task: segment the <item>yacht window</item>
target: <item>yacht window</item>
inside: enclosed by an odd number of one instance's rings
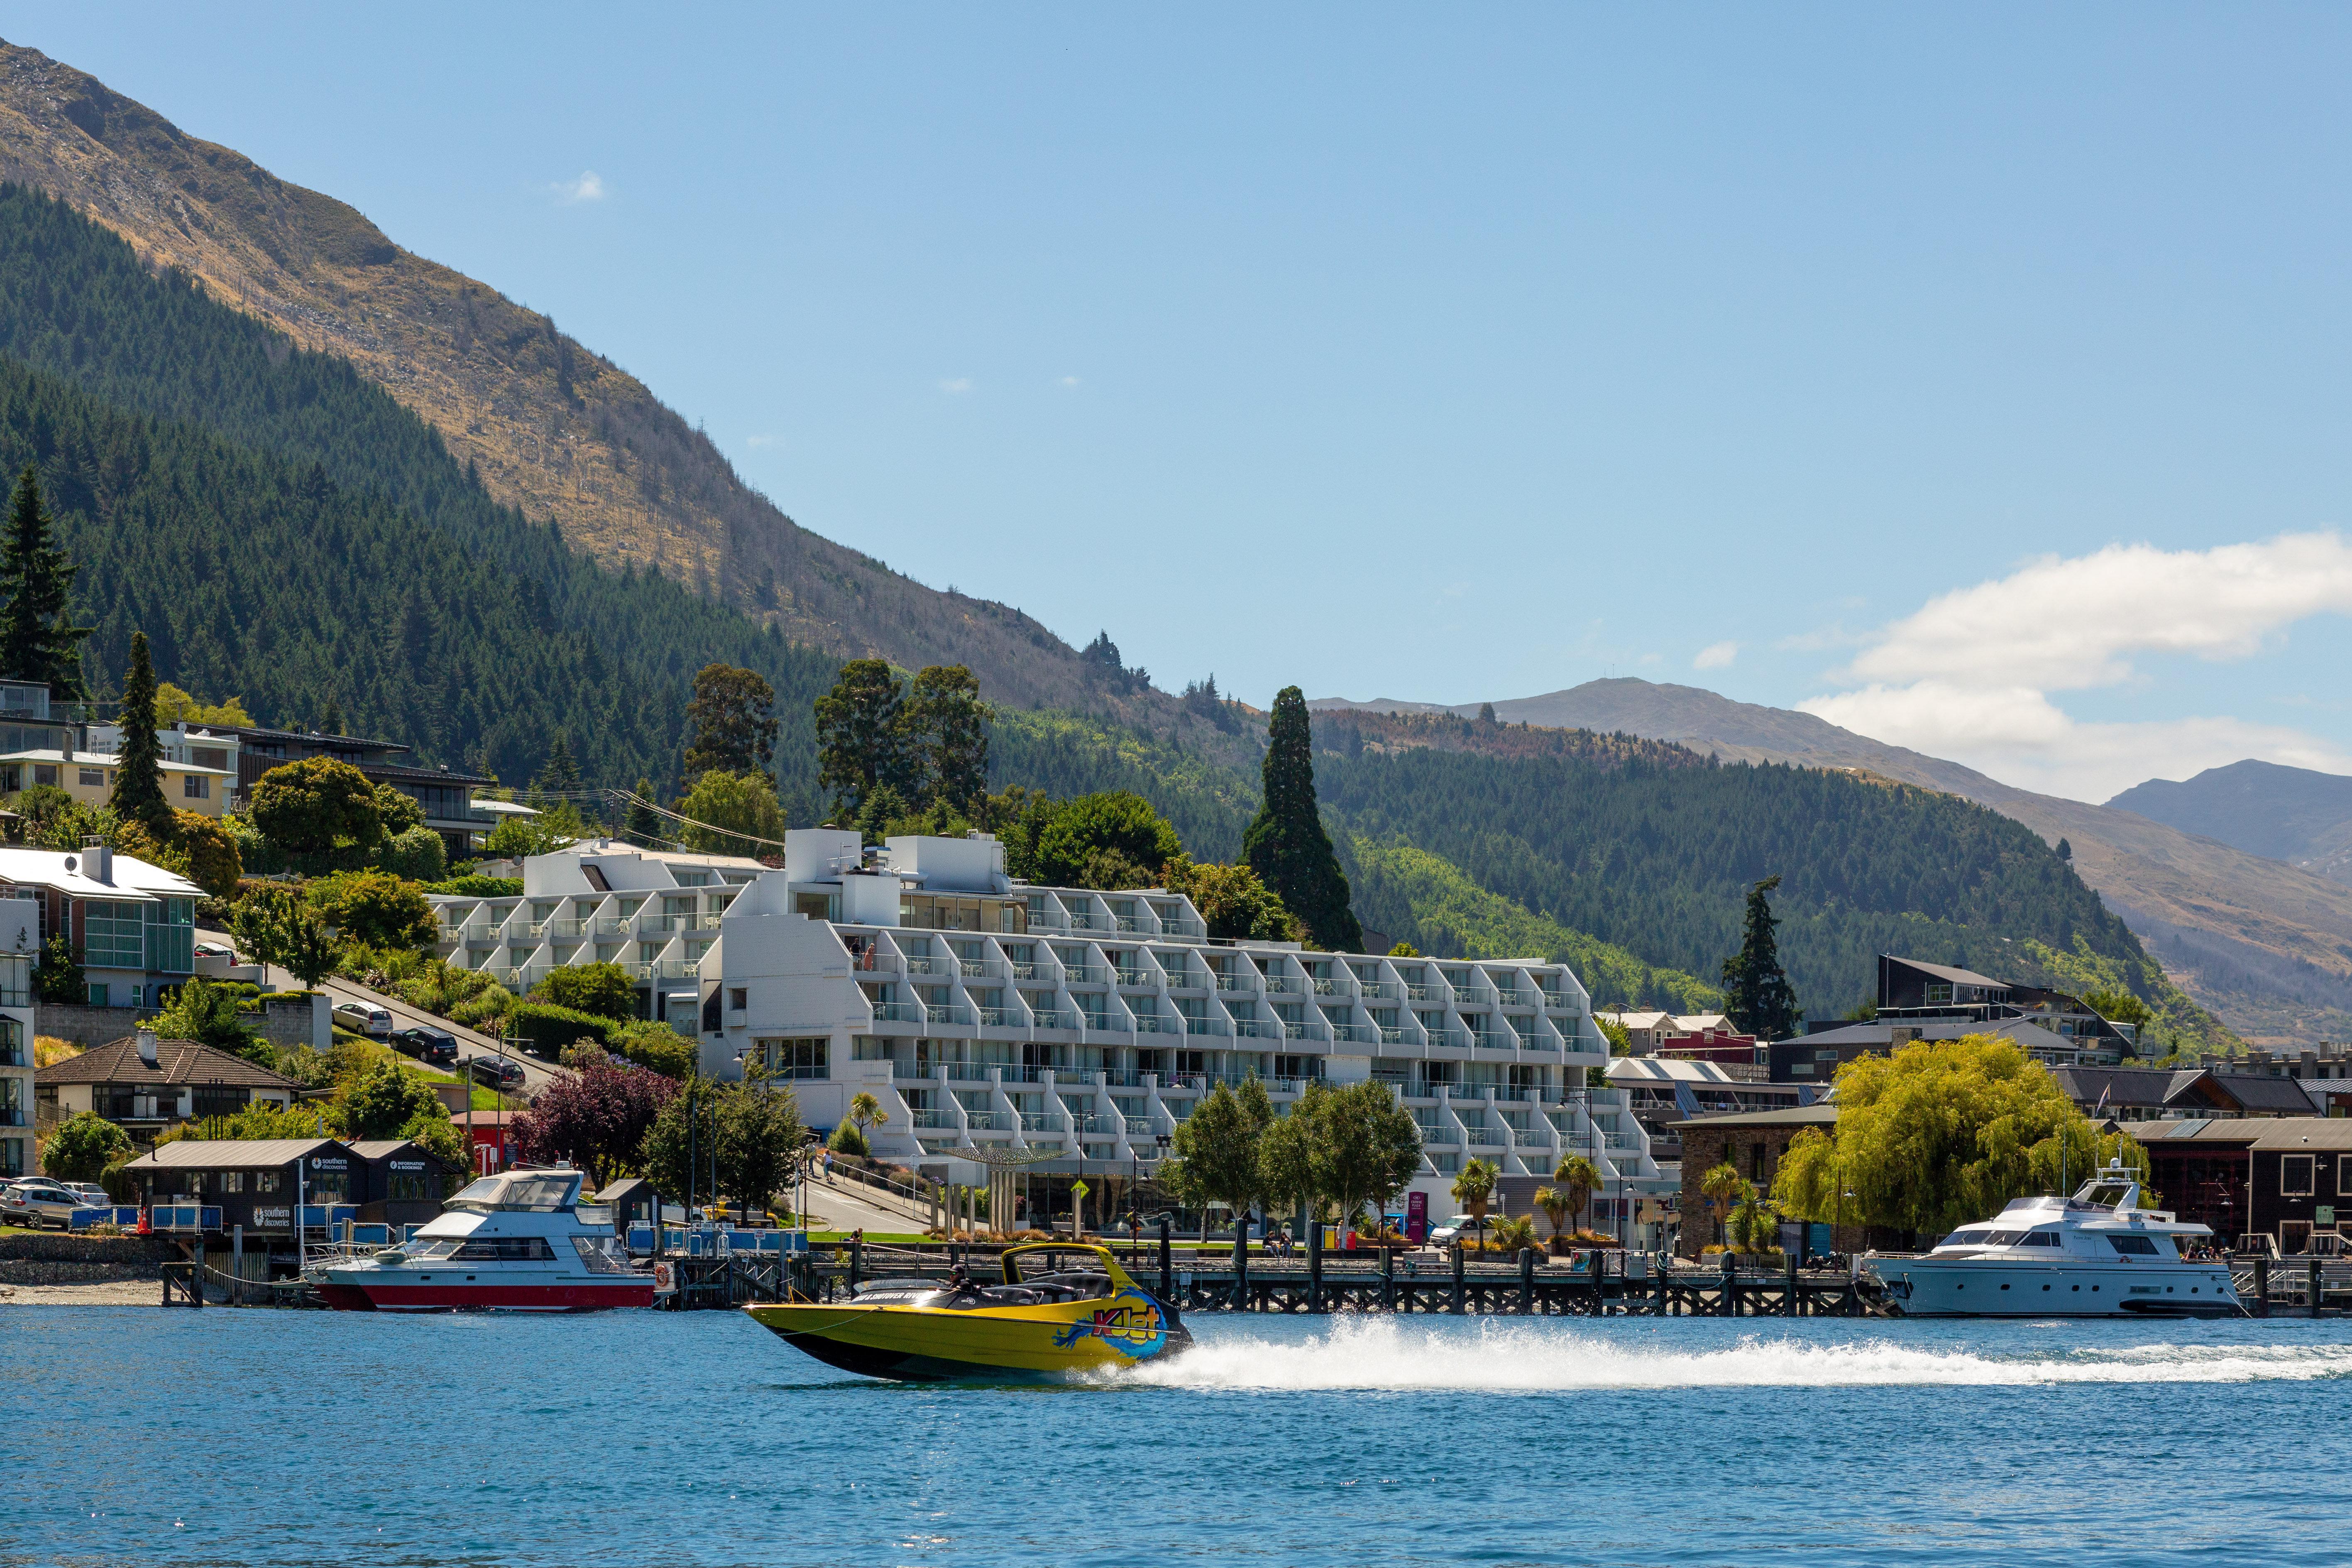
[[[456,1261],[553,1261],[556,1253],[544,1237],[476,1237],[465,1241],[453,1255]]]
[[[593,1273],[625,1273],[629,1267],[613,1254],[617,1243],[612,1238],[596,1238],[576,1236],[572,1237],[572,1245],[589,1271]]]
[[[1994,1247],[2009,1247],[2018,1245],[2027,1233],[2014,1230],[1993,1230],[1984,1237],[1984,1245]]]
[[[400,1250],[411,1260],[427,1260],[449,1256],[455,1252],[460,1244],[455,1239],[445,1238],[430,1241],[414,1241],[404,1246]]]
[[[2086,1201],[2094,1205],[2111,1209],[2123,1203],[2127,1188],[2119,1184],[2102,1184],[2092,1189]]]
[[[470,1183],[449,1201],[450,1206],[492,1207],[497,1205],[506,1184],[505,1177],[484,1177]]]
[[[2149,1256],[2157,1255],[2158,1250],[2152,1238],[2145,1236],[2111,1236],[2107,1238],[2116,1252],[2125,1255]]]
[[[2029,1247],[2058,1247],[2063,1245],[2059,1232],[2053,1230],[2038,1230],[2021,1237],[2016,1245]]]
[[[1989,1233],[1980,1229],[1964,1228],[1953,1231],[1944,1238],[1939,1247],[1984,1245]]]

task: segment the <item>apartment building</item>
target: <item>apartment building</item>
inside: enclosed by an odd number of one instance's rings
[[[37,906],[38,916],[34,950],[53,934],[63,934],[80,954],[89,1006],[142,1007],[159,1005],[161,989],[182,983],[194,972],[194,910],[203,889],[170,871],[93,842],[78,852],[0,846],[0,900],[28,900]]]
[[[1391,1084],[1421,1127],[1425,1160],[1414,1184],[1441,1214],[1455,1207],[1447,1189],[1467,1158],[1485,1157],[1510,1178],[1548,1177],[1564,1153],[1590,1153],[1604,1167],[1607,1226],[1639,1197],[1668,1191],[1622,1089],[1587,1087],[1587,1071],[1609,1060],[1584,988],[1567,966],[1533,960],[1441,960],[1306,951],[1292,943],[1212,941],[1190,900],[1154,888],[1108,892],[1013,882],[994,838],[900,837],[867,851],[855,831],[792,830],[783,865],[732,892],[700,965],[702,1071],[737,1079],[751,1062],[793,1085],[807,1120],[821,1127],[839,1121],[857,1091],[873,1092],[887,1118],[870,1132],[877,1153],[960,1184],[982,1182],[984,1159],[1018,1159],[1047,1175],[1151,1169],[1168,1137],[1213,1084],[1258,1078],[1285,1108],[1313,1080]]]
[[[669,1019],[683,1035],[695,1035],[700,997],[700,963],[719,934],[719,917],[737,892],[766,869],[754,858],[642,848],[619,840],[591,840],[523,862],[523,893],[505,898],[429,895],[440,922],[436,952],[456,967],[486,972],[520,995],[555,967],[605,962],[618,963],[639,983],[645,1016]]]
[[[34,1174],[34,1131],[37,1091],[34,1051],[36,1014],[32,975],[39,942],[39,907],[32,899],[0,899],[0,1180]]]

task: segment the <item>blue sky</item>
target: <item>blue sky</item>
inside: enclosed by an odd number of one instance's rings
[[[1311,693],[1455,700],[1538,693],[1614,671],[1794,705],[2030,785],[2087,797],[2250,754],[2352,772],[2352,553],[2346,524],[2352,16],[2313,7],[1769,8],[1202,11],[1177,18],[1064,9],[54,7],[0,3],[0,34],[89,70],[184,126],[363,209],[401,244],[489,281],[642,376],[800,521],[929,582],[1020,604],[1077,642],[1102,627],[1167,687],[1206,673],[1254,702],[1295,681]]]

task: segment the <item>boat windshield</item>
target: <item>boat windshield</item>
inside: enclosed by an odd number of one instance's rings
[[[2084,1196],[2084,1201],[2096,1207],[2113,1209],[2124,1202],[2129,1190],[2128,1185],[2118,1184],[2102,1184],[2091,1187]]]
[[[516,1173],[480,1178],[463,1188],[446,1205],[452,1208],[554,1212],[572,1207],[583,1177],[577,1173]]]

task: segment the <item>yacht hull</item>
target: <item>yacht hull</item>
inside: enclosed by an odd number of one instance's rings
[[[628,1279],[564,1279],[539,1281],[472,1281],[403,1280],[397,1269],[359,1267],[330,1269],[319,1290],[328,1305],[338,1310],[419,1312],[491,1310],[567,1313],[652,1306],[655,1283],[650,1276]]]
[[[1898,1315],[1922,1317],[2116,1318],[2240,1316],[2242,1310],[2225,1266],[2171,1262],[2144,1267],[1934,1258],[1876,1260],[1866,1266],[1885,1287],[1886,1310]]]

